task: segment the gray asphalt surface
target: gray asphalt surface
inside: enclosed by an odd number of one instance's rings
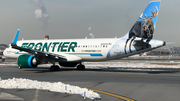
[[[59,71],[53,72],[49,71],[49,67],[41,67],[33,69],[31,68],[22,69],[18,69],[14,66],[8,66],[6,67],[0,67],[0,77],[3,79],[14,78],[12,77],[21,78],[25,78],[34,80],[54,82],[61,82],[88,88],[104,91],[122,96],[133,99],[133,100],[142,101],[179,101],[180,99],[180,74],[179,69],[170,69],[154,71],[146,70],[148,71],[142,70],[144,71],[138,70],[132,70],[98,69],[88,69],[84,71],[78,71],[74,68],[63,68]],[[52,92],[44,91],[38,91],[38,96],[36,101],[80,101],[84,100],[82,96],[78,95],[73,95],[56,93]],[[36,93],[37,95],[37,90],[12,90],[0,89],[0,93],[3,92],[12,94],[24,99],[24,100],[29,101],[33,101],[35,98]],[[108,95],[100,93],[99,93],[101,97],[101,101],[124,101],[124,100]],[[89,100],[90,101],[90,99],[86,99],[87,101]]]

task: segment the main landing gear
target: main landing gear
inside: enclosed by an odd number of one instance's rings
[[[50,68],[50,71],[59,71],[59,69],[60,69],[58,65],[57,64],[56,66],[54,62],[53,64]],[[77,70],[85,70],[85,66],[81,63],[80,62],[77,66]]]
[[[85,66],[80,63],[77,67],[77,70],[85,70]]]
[[[59,69],[60,69],[58,65],[52,65],[50,68],[51,71],[59,71]]]

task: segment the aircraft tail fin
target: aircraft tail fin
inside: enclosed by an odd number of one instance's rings
[[[143,39],[141,40],[146,40],[147,44],[153,37],[153,36],[157,20],[157,19],[159,12],[160,5],[161,1],[151,1],[148,5],[144,11],[140,16],[136,22],[130,30],[127,35],[128,39],[138,37]]]

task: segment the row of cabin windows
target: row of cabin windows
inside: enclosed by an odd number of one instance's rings
[[[75,47],[77,47],[81,48],[79,47],[88,48],[90,47],[97,48],[103,47],[104,48],[108,46],[106,45],[79,45]]]
[[[102,47],[107,47],[107,45],[79,45],[75,47],[79,48],[82,47],[86,48],[93,47],[97,48]],[[52,49],[54,46],[51,46]],[[56,46],[56,48],[58,47],[60,46]],[[75,46],[70,46],[73,47]],[[62,47],[61,45],[60,47]],[[64,47],[66,47],[65,45]],[[69,47],[68,45],[67,47]]]
[[[92,48],[98,48],[102,47],[103,48],[107,47],[107,45],[79,45],[75,47],[79,48],[83,47],[84,48],[94,47]],[[60,46],[55,46],[56,49],[57,48]],[[37,46],[37,48],[40,48],[40,46]],[[50,46],[52,49],[54,46]],[[65,47],[70,47],[68,46],[64,46]],[[75,46],[70,46],[73,47]],[[60,48],[61,47],[62,47],[61,45]]]

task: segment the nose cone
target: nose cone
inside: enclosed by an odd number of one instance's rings
[[[156,48],[161,47],[166,45],[166,42],[164,41],[152,39],[149,43],[151,46],[151,48]]]
[[[4,57],[6,54],[6,48],[3,52]]]
[[[8,48],[6,48],[3,52],[3,56],[6,57],[8,56],[7,52]]]

